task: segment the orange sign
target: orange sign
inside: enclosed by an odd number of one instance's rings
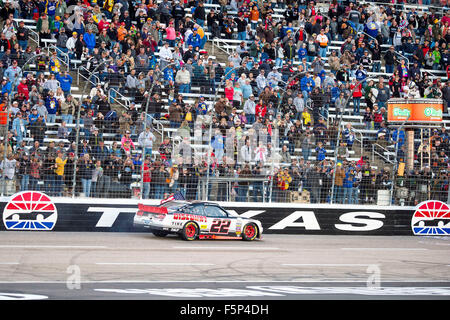
[[[431,123],[442,122],[443,108],[443,101],[439,99],[417,99],[413,100],[397,99],[392,99],[388,101],[388,122],[403,122],[407,119],[407,122],[412,122]]]

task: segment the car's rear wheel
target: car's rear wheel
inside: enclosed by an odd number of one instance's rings
[[[153,230],[152,232],[155,236],[159,237],[163,237],[167,236],[168,233],[164,231],[157,230]]]
[[[184,240],[189,240],[187,241],[195,240],[197,237],[199,233],[199,230],[197,224],[193,222],[187,222],[183,227],[181,235]]]
[[[242,239],[246,241],[250,241],[254,240],[257,236],[258,234],[258,230],[257,226],[253,223],[250,223],[246,225],[245,226],[242,233]]]

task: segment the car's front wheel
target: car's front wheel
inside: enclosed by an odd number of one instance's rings
[[[251,241],[255,239],[257,237],[258,233],[258,228],[254,223],[250,223],[246,225],[245,226],[242,233],[242,239],[246,241]]]
[[[181,235],[184,240],[189,240],[187,241],[195,240],[197,237],[199,233],[199,230],[197,224],[193,222],[187,222],[183,227]]]

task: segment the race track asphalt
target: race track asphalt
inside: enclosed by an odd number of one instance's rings
[[[352,299],[450,299],[450,237],[420,237],[277,235],[266,235],[261,241],[247,242],[232,240],[205,240],[190,242],[183,241],[175,236],[160,238],[144,233],[117,233],[17,232],[5,231],[0,233],[0,299],[43,299],[72,300],[108,299],[205,300],[237,299],[241,300]]]

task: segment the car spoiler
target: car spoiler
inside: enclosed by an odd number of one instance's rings
[[[150,205],[138,204],[138,210],[147,213],[163,214],[167,214],[168,212],[168,211],[167,207],[151,206]]]

